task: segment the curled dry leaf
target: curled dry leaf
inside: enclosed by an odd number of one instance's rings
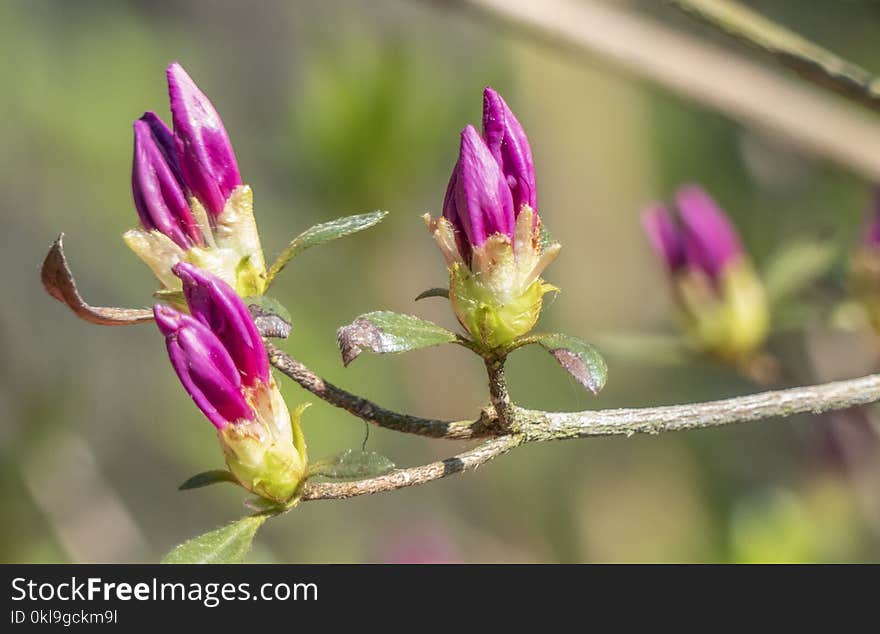
[[[285,339],[289,336],[292,330],[292,320],[287,309],[276,300],[266,296],[251,296],[244,300],[254,321],[262,337],[269,337]]]
[[[141,323],[153,320],[152,310],[141,309],[92,306],[85,302],[78,292],[74,278],[66,260],[63,249],[63,232],[52,245],[43,263],[41,270],[41,280],[47,292],[53,297],[65,304],[79,317],[88,322],[100,325],[127,325]]]

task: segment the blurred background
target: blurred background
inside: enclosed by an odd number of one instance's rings
[[[681,182],[703,183],[733,217],[760,269],[792,241],[820,244],[832,253],[828,272],[807,290],[807,303],[782,309],[770,347],[785,368],[783,385],[857,376],[877,369],[876,344],[838,307],[844,296],[848,255],[870,202],[870,184],[843,169],[796,153],[786,144],[594,61],[543,48],[445,5],[401,0],[300,2],[4,0],[0,6],[0,212],[2,303],[0,310],[0,561],[11,562],[156,561],[176,543],[243,515],[243,491],[226,485],[179,493],[176,486],[195,472],[223,466],[214,433],[174,377],[155,327],[100,328],[78,320],[39,286],[38,268],[51,241],[64,230],[68,257],[86,301],[100,305],[147,306],[156,283],[119,237],[137,222],[130,194],[131,122],[149,108],[168,120],[164,66],[178,59],[211,98],[230,132],[245,181],[254,187],[257,218],[269,261],[292,237],[314,223],[381,208],[392,213],[379,227],[302,255],[272,290],[294,316],[294,335],[281,346],[328,379],[393,409],[455,419],[474,416],[486,399],[484,367],[471,353],[453,346],[390,357],[364,356],[344,370],[335,346],[335,330],[361,313],[381,308],[412,313],[455,327],[448,304],[436,298],[412,303],[419,291],[447,283],[443,261],[418,216],[439,211],[464,124],[480,122],[481,88],[489,83],[503,94],[528,132],[536,161],[540,208],[546,225],[565,247],[545,277],[563,290],[545,309],[540,328],[606,343],[610,381],[598,398],[586,393],[541,350],[519,351],[508,364],[512,395],[523,406],[555,410],[657,405],[728,397],[764,389],[727,368],[662,352],[677,325],[666,282],[640,230],[639,211],[651,200],[668,199]],[[380,496],[309,503],[265,525],[248,560],[263,562],[615,562],[880,561],[880,471],[873,411],[868,408],[842,415],[812,416],[653,437],[609,438],[526,446],[470,474]],[[880,68],[877,2],[763,2],[749,4],[868,68]],[[315,402],[303,418],[311,455],[316,458],[361,445],[365,426],[282,379],[287,403]],[[452,455],[468,445],[372,429],[367,446],[407,467]],[[612,2],[626,10],[750,55],[659,2]]]

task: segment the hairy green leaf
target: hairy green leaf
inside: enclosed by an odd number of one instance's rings
[[[403,352],[454,342],[458,339],[454,333],[436,324],[426,321],[414,316],[385,311],[378,311],[362,315],[349,325],[338,328],[337,341],[345,366],[349,365],[364,349],[381,354]]]
[[[238,483],[233,475],[228,470],[211,470],[199,473],[189,478],[178,487],[178,490],[187,490],[199,488],[222,482]]]
[[[535,341],[548,350],[564,369],[582,385],[596,394],[603,388],[607,379],[607,365],[604,359],[595,347],[575,337],[563,334],[535,335]]]
[[[383,475],[393,470],[396,466],[390,459],[383,455],[375,452],[351,449],[347,449],[333,456],[319,460],[309,465],[309,475],[337,479],[355,479]]]
[[[345,217],[313,226],[294,238],[278,257],[268,270],[266,286],[268,288],[275,278],[290,260],[309,248],[358,232],[371,227],[383,220],[387,215],[388,211],[376,211],[369,213]]]
[[[170,564],[208,564],[241,563],[250,548],[256,532],[268,517],[264,515],[251,515],[220,528],[187,541],[179,545],[172,550],[162,559],[161,563]]]

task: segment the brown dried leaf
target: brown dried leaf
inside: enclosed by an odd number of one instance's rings
[[[73,275],[67,263],[63,250],[63,232],[52,245],[43,263],[41,270],[41,280],[45,289],[50,295],[68,306],[78,317],[93,324],[115,326],[141,323],[154,320],[151,310],[110,307],[95,307],[87,304],[79,294]]]

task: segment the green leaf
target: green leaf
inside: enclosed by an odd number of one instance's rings
[[[435,287],[437,288],[431,288],[424,291],[417,296],[414,301],[418,301],[425,298],[438,297],[449,298],[449,290],[445,288]]]
[[[261,335],[265,337],[287,338],[292,330],[292,319],[288,310],[279,302],[273,298],[263,295],[246,297],[244,301],[248,308]]]
[[[385,311],[378,311],[362,315],[349,325],[339,328],[337,335],[337,341],[345,366],[349,365],[364,349],[380,354],[410,351],[457,341],[457,336],[452,332],[436,324],[426,321],[414,316]]]
[[[388,211],[375,211],[375,212],[345,217],[311,227],[292,240],[267,271],[266,289],[290,260],[309,248],[367,229],[377,224],[387,216]]]
[[[220,528],[187,541],[171,550],[162,560],[162,564],[208,564],[241,563],[249,550],[256,532],[266,519],[267,515],[251,515]]]
[[[596,394],[604,387],[607,377],[607,364],[595,347],[575,337],[563,334],[551,334],[534,336],[535,341],[548,350],[561,366],[583,386]]]
[[[187,490],[199,488],[222,482],[238,483],[237,481],[229,471],[225,470],[211,470],[199,473],[189,478],[178,487],[178,490]]]
[[[330,457],[319,460],[309,465],[309,475],[337,479],[355,479],[383,475],[393,470],[396,466],[390,459],[376,452],[348,449]]]
[[[791,297],[804,290],[832,268],[837,251],[834,244],[811,241],[799,241],[786,244],[775,255],[767,267],[763,277],[769,300],[774,303]]]

